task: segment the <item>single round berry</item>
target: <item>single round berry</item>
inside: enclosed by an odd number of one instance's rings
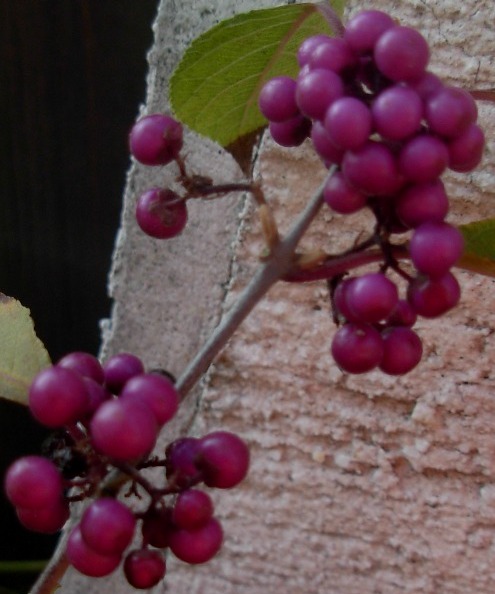
[[[310,70],[306,75],[298,77],[296,93],[296,100],[299,107],[303,114],[312,119],[323,119],[329,106],[337,99],[343,96],[344,92],[343,84],[339,75],[329,70],[319,69]]]
[[[396,203],[396,212],[401,221],[408,227],[413,228],[430,221],[438,222],[443,221],[448,212],[449,206],[449,201],[442,181],[438,179],[431,182],[409,185],[398,197]]]
[[[357,190],[349,184],[341,172],[336,172],[326,182],[323,192],[324,200],[329,207],[339,214],[349,214],[357,212],[366,205],[367,199],[365,195]]]
[[[356,151],[346,151],[342,163],[342,171],[349,183],[365,194],[377,196],[388,196],[397,192],[402,184],[402,178],[398,169],[396,160],[390,149],[381,143],[374,141],[368,141],[363,147]]]
[[[359,322],[357,317],[349,307],[347,295],[351,285],[357,278],[347,278],[339,283],[333,294],[333,303],[336,309],[336,313],[344,318],[348,322]]]
[[[336,146],[342,149],[356,150],[363,146],[368,139],[372,129],[372,117],[369,108],[360,100],[353,97],[342,97],[332,103],[326,113],[324,121],[324,125],[330,139]]]
[[[397,305],[399,299],[396,285],[382,273],[369,273],[354,279],[346,294],[347,304],[349,308],[360,322],[369,323],[376,323],[388,317],[393,311]]]
[[[270,132],[275,142],[281,146],[289,148],[298,146],[302,144],[310,134],[311,126],[310,120],[300,115],[299,115],[283,122],[270,122],[269,127]]]
[[[10,465],[5,476],[5,489],[7,497],[14,506],[22,508],[37,509],[53,506],[58,503],[62,495],[62,478],[60,472],[51,461],[43,457],[34,455],[20,458]]]
[[[201,473],[196,465],[196,461],[198,457],[199,439],[189,437],[185,437],[170,443],[166,450],[166,461],[165,468],[168,481],[181,487],[187,487],[198,482],[201,477]]]
[[[155,445],[158,429],[154,414],[148,406],[139,403],[122,401],[120,399],[104,402],[95,413],[90,422],[90,434],[95,449],[105,455],[118,460],[129,461],[140,459],[150,453]]]
[[[121,560],[121,554],[111,555],[101,555],[88,546],[82,537],[79,525],[76,525],[72,531],[68,539],[66,547],[66,553],[69,563],[82,574],[92,577],[102,577],[110,574],[117,568]]]
[[[135,214],[138,225],[148,236],[160,239],[169,239],[177,236],[182,232],[187,223],[188,215],[186,203],[173,190],[158,188],[151,188],[142,194],[137,201]]]
[[[419,96],[413,89],[400,85],[394,85],[381,92],[372,104],[371,111],[373,118],[374,128],[384,139],[397,141],[405,139],[418,131],[421,125],[423,113],[423,107],[422,102]]]
[[[123,352],[112,356],[108,359],[104,365],[105,385],[111,393],[119,395],[126,382],[135,376],[144,373],[144,366],[140,358],[132,354]]]
[[[448,165],[451,170],[459,172],[469,172],[478,166],[481,161],[485,144],[485,139],[484,134],[480,127],[475,124],[471,124],[463,133],[447,144],[449,158]]]
[[[211,518],[208,522],[199,528],[192,530],[179,529],[173,532],[170,539],[170,548],[176,557],[187,563],[194,564],[199,564],[209,561],[219,550],[221,546],[223,538],[223,532],[220,523],[215,518]]]
[[[70,516],[70,510],[68,500],[61,498],[51,506],[37,509],[25,508],[16,508],[17,517],[22,525],[28,530],[45,534],[53,534],[60,531]]]
[[[359,323],[346,323],[337,331],[333,339],[331,348],[332,356],[339,367],[344,371],[355,374],[364,373],[373,369],[379,365],[383,355],[383,341],[379,332],[370,325]]]
[[[143,117],[136,122],[131,130],[129,138],[130,150],[132,154],[140,163],[151,166],[167,164],[178,157],[183,144],[183,134],[182,125],[170,116],[162,114],[151,114]]]
[[[390,375],[402,375],[410,371],[417,366],[421,359],[422,355],[422,344],[420,339],[414,331],[406,327],[396,327],[386,329],[382,334],[384,348],[384,352],[379,367],[382,371]]]
[[[316,46],[312,52],[308,62],[311,70],[320,68],[339,73],[349,68],[356,66],[357,60],[355,55],[345,40],[339,37],[331,37]]]
[[[175,503],[172,513],[172,521],[176,526],[187,530],[199,528],[207,523],[213,515],[214,510],[212,500],[205,492],[195,489],[188,489],[179,494]]]
[[[299,114],[299,109],[296,103],[295,97],[296,87],[296,81],[288,76],[279,76],[271,79],[264,85],[259,94],[258,103],[261,112],[270,122],[282,122],[292,118]]]
[[[447,166],[449,161],[449,156],[447,146],[442,140],[437,137],[424,134],[426,135],[415,136],[404,145],[399,156],[399,168],[402,174],[410,181],[416,183],[424,183],[433,181],[443,173]]]
[[[97,383],[102,384],[104,380],[104,373],[101,365],[97,358],[89,353],[83,352],[73,352],[64,356],[58,361],[57,366],[73,370],[85,377],[89,377]]]
[[[92,502],[83,515],[80,522],[81,535],[88,546],[99,554],[107,555],[121,554],[129,545],[132,539],[136,523],[134,515],[126,505],[111,497],[102,497]]]
[[[463,251],[464,243],[462,235],[458,229],[444,222],[426,222],[416,228],[410,241],[409,248],[412,260],[418,271],[432,278],[437,278],[445,275],[461,256]]]
[[[326,41],[331,38],[329,36],[322,34],[318,34],[309,37],[304,40],[301,44],[298,49],[297,56],[298,63],[301,68],[308,64],[312,53],[319,44]]]
[[[427,318],[434,318],[442,315],[457,305],[459,301],[461,292],[459,284],[455,277],[449,272],[440,278],[432,279],[425,277],[419,277],[409,284],[407,296],[409,302],[416,313],[421,316]]]
[[[417,30],[403,26],[395,26],[386,30],[377,41],[374,50],[374,59],[379,70],[387,77],[393,81],[399,82],[416,80],[424,75],[429,59],[429,50],[427,42]]]
[[[165,560],[160,552],[147,549],[140,549],[130,552],[125,558],[123,567],[126,578],[130,585],[138,589],[147,589],[152,587],[159,583],[165,575],[166,571],[166,564]]]
[[[456,87],[444,87],[436,93],[431,95],[426,102],[426,120],[432,132],[448,138],[453,138],[459,136],[471,124],[476,121],[477,115],[477,109],[476,104],[470,93],[463,89]]]
[[[234,487],[244,479],[248,471],[249,465],[249,451],[244,441],[235,434],[225,431],[216,431],[206,435],[199,440],[197,457],[195,463],[202,473],[206,486],[225,489]]]
[[[385,31],[395,26],[394,20],[387,14],[381,11],[375,10],[363,10],[358,13],[347,22],[344,34],[344,38],[356,54],[363,54],[372,52],[377,41]]]
[[[82,376],[71,369],[55,366],[43,370],[36,375],[29,389],[29,405],[31,412],[38,422],[48,427],[55,428],[73,424],[85,416],[89,403],[89,398]]]
[[[131,401],[143,403],[150,407],[155,416],[156,422],[160,427],[173,418],[178,408],[179,400],[179,395],[174,385],[167,377],[154,373],[146,373],[134,377],[129,380],[124,387],[120,396],[123,401]]]

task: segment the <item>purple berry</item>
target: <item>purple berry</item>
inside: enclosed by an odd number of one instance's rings
[[[89,399],[83,379],[80,374],[72,370],[57,366],[53,366],[38,373],[31,385],[29,391],[29,406],[32,413],[38,422],[48,427],[54,428],[72,424],[83,418],[86,413],[89,403]]]
[[[442,140],[437,137],[428,135],[421,135],[413,138],[406,143],[400,152],[399,161],[399,168],[402,174],[410,181],[416,183],[424,183],[433,181],[442,174],[448,165],[449,157],[447,146]]]
[[[376,42],[385,31],[395,26],[393,19],[386,13],[376,10],[363,10],[358,13],[347,22],[346,28],[344,34],[344,38],[356,54],[364,54],[373,51]]]
[[[458,87],[445,87],[429,97],[426,103],[426,119],[431,131],[439,135],[449,138],[455,138],[464,132],[469,125],[476,121],[477,115],[477,109],[476,104],[470,93]]]
[[[56,466],[49,460],[40,456],[27,456],[18,459],[8,468],[5,478],[5,489],[7,497],[14,506],[21,508],[36,509],[52,507],[58,503],[62,495],[62,478]]]
[[[298,63],[301,69],[302,68],[309,63],[310,56],[315,49],[320,43],[325,42],[329,39],[332,39],[328,36],[323,34],[318,34],[309,37],[304,40],[301,44],[298,49],[297,56]]]
[[[158,165],[165,165],[176,159],[182,147],[183,141],[183,134],[182,125],[170,116],[162,114],[151,114],[143,117],[136,122],[131,130],[129,138],[130,150],[132,154],[140,163],[151,166]]]
[[[374,57],[377,67],[385,76],[394,81],[398,82],[419,80],[424,74],[429,60],[429,50],[427,42],[417,30],[403,26],[395,26],[386,30],[377,41],[374,50]]]
[[[316,151],[323,161],[328,164],[332,163],[337,164],[341,163],[345,151],[337,147],[331,140],[325,128],[321,122],[315,121],[312,126],[311,131],[311,140]]]
[[[296,103],[295,97],[296,87],[296,81],[287,76],[279,76],[271,79],[263,86],[259,95],[258,104],[261,112],[270,122],[282,122],[295,117],[299,114],[299,109]]]
[[[269,127],[270,132],[275,142],[281,146],[290,148],[291,147],[300,146],[309,135],[311,130],[311,121],[300,115],[283,122],[270,122]]]
[[[207,523],[213,515],[214,510],[212,500],[205,492],[195,489],[189,489],[179,494],[175,503],[172,513],[172,521],[178,528],[182,528],[188,530],[199,528]]]
[[[331,350],[334,360],[341,369],[346,372],[356,374],[364,373],[370,371],[380,364],[383,354],[383,340],[379,332],[370,325],[357,323],[347,323],[338,330],[333,338]]]
[[[443,221],[448,212],[449,206],[449,201],[442,181],[438,179],[431,182],[416,184],[407,187],[398,197],[396,203],[396,211],[397,215],[404,224],[411,228],[417,227],[423,223],[432,221],[437,222]]]
[[[419,277],[409,284],[407,296],[409,302],[416,313],[421,316],[427,318],[434,318],[442,315],[457,305],[459,301],[461,292],[459,284],[455,277],[449,272],[440,278],[432,279],[425,277]]]
[[[324,121],[324,125],[330,139],[336,146],[342,149],[356,150],[363,146],[367,140],[372,130],[372,119],[370,109],[361,101],[353,97],[342,97],[332,103],[326,113]]]
[[[102,577],[110,574],[117,568],[121,560],[121,555],[101,555],[88,546],[83,538],[78,524],[72,531],[67,542],[66,549],[66,553],[69,563],[82,574],[92,577]]]
[[[37,509],[27,508],[16,508],[17,517],[22,525],[28,530],[45,534],[53,534],[61,530],[68,519],[70,515],[69,503],[66,499],[60,498],[57,502],[50,506]]]
[[[198,482],[201,475],[195,463],[198,457],[199,439],[189,437],[185,437],[170,443],[166,450],[166,475],[169,481],[179,486],[188,487],[192,483]]]
[[[433,278],[443,277],[462,255],[464,243],[462,235],[458,229],[444,222],[427,222],[416,228],[411,239],[409,246],[412,261],[419,272]]]
[[[123,567],[126,578],[130,585],[137,589],[148,589],[159,583],[165,575],[166,571],[166,563],[161,552],[144,549],[138,549],[130,552],[125,558]]]
[[[175,237],[181,233],[186,225],[188,218],[186,202],[172,190],[159,188],[151,188],[142,194],[137,201],[135,214],[138,225],[148,236],[160,239],[167,239]]]
[[[100,384],[104,383],[104,373],[101,365],[97,358],[89,353],[83,352],[73,352],[64,356],[58,361],[57,366],[73,370],[83,376],[88,377]]]
[[[102,497],[92,502],[90,506],[85,510],[80,522],[80,530],[85,543],[96,552],[103,555],[120,555],[130,544],[133,536],[136,522],[134,515],[126,505],[111,497]]]
[[[396,159],[389,148],[377,141],[368,141],[363,147],[356,151],[347,151],[344,156],[342,164],[343,174],[350,184],[360,191],[368,195],[381,196],[390,196],[399,190],[402,184],[402,179],[398,170]]]
[[[405,139],[418,131],[421,125],[423,110],[422,102],[419,96],[413,89],[399,85],[395,85],[386,89],[379,94],[373,103],[371,109],[375,129],[383,138],[396,141]]]
[[[420,362],[422,355],[422,344],[420,339],[414,331],[406,327],[393,327],[385,330],[382,334],[384,349],[383,357],[380,363],[379,368],[384,372],[390,375],[402,375],[409,372]]]
[[[312,70],[297,79],[296,100],[301,111],[305,115],[309,118],[322,120],[329,106],[337,99],[343,96],[344,92],[343,84],[341,78],[334,72],[320,68]]]
[[[216,431],[206,435],[199,440],[197,458],[195,463],[202,473],[206,486],[225,489],[234,487],[244,479],[248,471],[249,465],[249,451],[245,442],[236,435],[226,431]]]
[[[346,295],[348,307],[360,322],[369,323],[376,323],[388,317],[393,311],[397,305],[399,299],[396,285],[382,273],[369,273],[354,279],[348,290]]]
[[[108,359],[104,365],[105,385],[109,391],[114,394],[118,395],[128,380],[137,375],[144,373],[144,367],[142,361],[136,356],[132,354],[123,352],[112,356]]]
[[[170,541],[170,548],[176,557],[187,563],[194,564],[204,563],[210,560],[219,550],[221,546],[223,538],[223,532],[220,523],[215,518],[211,518],[208,522],[199,528],[192,530],[178,529],[172,533]]]
[[[336,172],[330,177],[325,185],[323,193],[324,200],[329,207],[339,214],[350,214],[358,211],[366,205],[367,199],[365,195],[349,185],[345,178],[341,172]]]
[[[120,396],[123,401],[131,401],[143,403],[150,407],[155,416],[156,421],[159,427],[163,426],[167,422],[172,419],[177,410],[179,402],[179,395],[173,383],[167,378],[161,375],[154,373],[149,373],[136,376],[132,378],[127,382],[122,391]]]
[[[111,400],[102,404],[93,416],[90,422],[90,433],[93,444],[96,450],[109,457],[124,461],[131,461],[143,458],[151,452],[155,444],[158,429],[154,413],[145,405],[133,402],[127,402],[119,400]]]
[[[316,46],[309,57],[309,65],[311,70],[320,68],[338,73],[348,68],[356,66],[357,60],[350,47],[344,39],[337,37],[331,37]]]
[[[485,139],[484,134],[480,127],[475,124],[471,124],[463,133],[447,144],[449,159],[449,168],[454,171],[461,172],[469,172],[478,166],[481,161],[485,144]]]

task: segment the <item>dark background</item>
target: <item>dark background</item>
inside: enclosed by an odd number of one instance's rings
[[[110,315],[110,302],[106,293],[106,282],[119,217],[126,170],[130,164],[127,143],[128,132],[145,97],[146,55],[153,39],[151,27],[159,0],[0,0],[0,291],[18,299],[31,310],[37,332],[54,361],[69,351],[82,350],[97,354],[100,338],[98,320]],[[2,478],[7,466],[18,456],[38,452],[45,433],[31,419],[24,407],[0,401],[0,470]],[[57,539],[28,532],[20,526],[2,494],[0,498],[0,560],[48,559]],[[37,575],[32,574],[0,574],[0,594],[9,590],[26,591]]]

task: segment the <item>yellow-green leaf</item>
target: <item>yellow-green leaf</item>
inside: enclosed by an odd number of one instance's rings
[[[34,376],[42,369],[50,365],[50,359],[44,346],[35,333],[29,310],[18,301],[0,293],[0,397],[9,400],[22,404],[27,404],[29,386]]]
[[[175,115],[190,128],[216,141],[223,146],[228,146],[238,139],[266,125],[266,121],[259,111],[257,102],[259,91],[267,80],[278,75],[296,76],[298,71],[296,55],[298,46],[306,37],[319,33],[332,34],[326,19],[322,15],[317,5],[303,3],[258,10],[239,15],[222,22],[195,40],[188,49],[171,78],[170,97]],[[337,13],[342,13],[345,0],[336,0],[331,4]]]
[[[484,275],[495,277],[495,218],[490,218],[459,226],[465,241],[465,251],[457,266]]]

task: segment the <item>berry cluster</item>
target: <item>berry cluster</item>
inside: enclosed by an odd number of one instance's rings
[[[325,202],[337,213],[347,215],[366,207],[375,214],[376,224],[372,237],[355,251],[375,245],[383,252],[381,271],[347,279],[333,279],[332,288],[335,319],[345,324],[337,331],[332,344],[332,356],[344,371],[362,373],[377,367],[392,375],[403,374],[414,368],[422,356],[421,342],[411,327],[418,315],[430,318],[442,315],[458,303],[460,288],[450,269],[463,253],[463,240],[459,231],[444,220],[450,206],[440,175],[448,168],[460,172],[470,171],[480,163],[484,146],[484,134],[476,123],[477,109],[471,94],[459,88],[445,85],[432,73],[426,70],[429,59],[429,45],[418,31],[398,24],[387,14],[372,9],[357,13],[348,23],[342,38],[314,35],[300,45],[297,56],[300,68],[297,80],[283,75],[269,80],[260,91],[259,109],[268,120],[272,138],[283,147],[298,146],[309,136],[316,151],[326,165],[336,167],[336,172],[328,179],[323,192]],[[407,253],[416,271],[413,277],[400,267],[389,236],[412,231]],[[393,270],[408,283],[401,299],[395,282],[386,275]]]
[[[70,515],[70,503],[95,496],[70,534],[66,550],[68,561],[81,573],[94,577],[105,576],[115,570],[123,560],[123,569],[128,582],[136,588],[150,588],[163,578],[166,569],[164,551],[167,547],[181,560],[193,564],[206,562],[218,552],[223,540],[222,526],[213,515],[213,502],[207,493],[194,487],[201,483],[213,488],[230,489],[243,480],[248,471],[249,453],[246,445],[239,437],[227,431],[216,431],[199,438],[188,437],[175,440],[166,448],[164,458],[148,457],[154,448],[160,428],[174,417],[178,407],[179,395],[170,377],[160,372],[146,372],[140,359],[128,353],[120,353],[110,358],[103,367],[92,354],[75,352],[64,357],[55,365],[40,372],[33,381],[29,393],[29,406],[34,417],[42,424],[57,431],[46,446],[47,457],[35,455],[20,458],[11,465],[5,477],[5,490],[22,524],[32,531],[52,533],[61,529]],[[142,498],[143,491],[150,500],[144,510],[135,511],[116,497],[123,484],[122,476],[132,483],[130,491]],[[151,467],[163,469],[163,486],[157,488],[147,480],[141,471]],[[140,522],[141,545],[128,551]]]

